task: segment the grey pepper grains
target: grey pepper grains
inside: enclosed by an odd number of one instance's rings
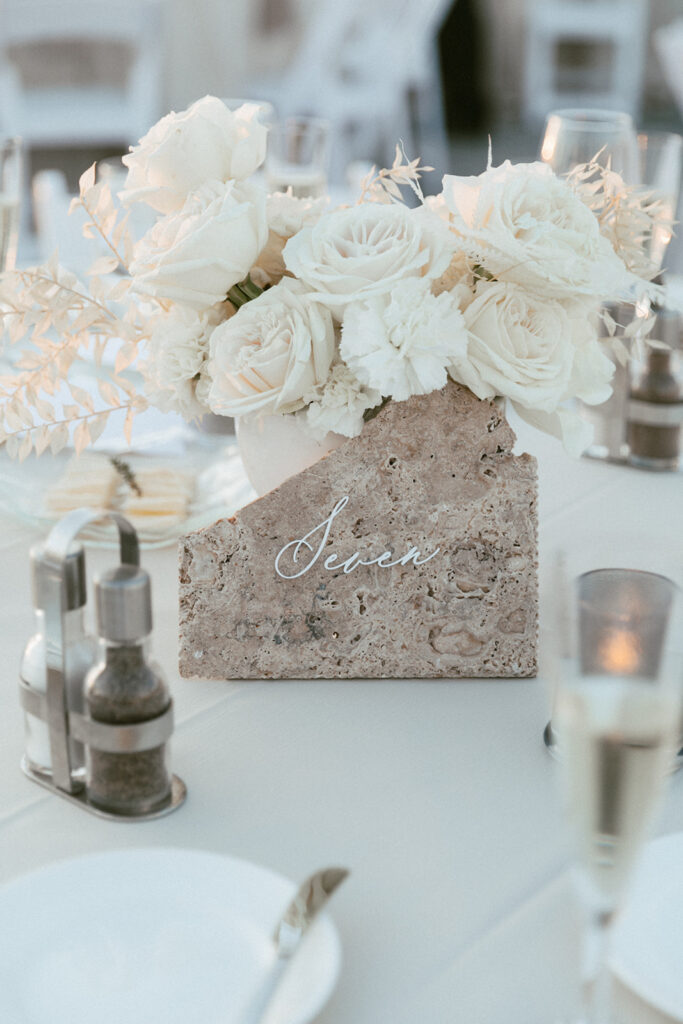
[[[142,645],[106,645],[104,663],[92,671],[87,681],[85,697],[88,714],[93,720],[110,724],[130,724],[148,721],[165,712],[170,702],[169,691],[163,678],[154,665],[146,661]],[[87,751],[87,791],[90,802],[105,810],[124,814],[145,813],[163,806],[170,798],[170,776],[167,768],[166,743],[151,749],[137,752],[113,753],[99,750],[90,745]]]

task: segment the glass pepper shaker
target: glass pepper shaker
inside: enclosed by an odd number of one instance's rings
[[[85,683],[86,715],[96,722],[120,725],[131,725],[146,722],[164,713],[170,705],[170,693],[159,667],[146,656],[147,641],[152,629],[151,590],[149,574],[137,566],[121,565],[100,575],[94,583],[97,629],[102,643],[102,659],[89,673]],[[149,749],[127,752],[111,752],[89,745],[86,749],[86,787],[88,800],[95,806],[110,812],[133,815],[153,811],[167,804],[171,797],[171,780],[167,762],[167,743]]]
[[[84,617],[86,598],[85,558],[82,546],[74,544],[64,560],[64,595],[65,605],[62,637],[67,708],[71,712],[83,712],[83,680],[97,659],[97,643],[95,637],[86,632]],[[47,688],[45,613],[47,600],[44,554],[43,545],[35,545],[30,552],[31,577],[36,630],[27,643],[21,662],[20,673],[22,680],[39,693],[45,693]],[[52,776],[52,757],[48,723],[25,710],[25,752],[27,764],[30,769],[48,777]],[[71,775],[75,782],[83,782],[85,775],[84,749],[82,743],[69,739],[69,754]]]
[[[656,336],[669,347],[646,349],[644,361],[633,371],[627,408],[627,440],[629,448],[629,462],[639,467],[662,470],[676,469],[680,463],[683,420],[683,353],[681,349],[681,334],[683,323],[679,314],[661,310],[657,311]]]

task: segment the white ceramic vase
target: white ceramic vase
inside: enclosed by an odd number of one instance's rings
[[[316,441],[305,429],[295,415],[253,415],[235,419],[235,427],[237,440],[246,475],[259,496],[277,487],[286,480],[312,465],[343,443],[347,439],[341,435],[330,433],[321,441]]]

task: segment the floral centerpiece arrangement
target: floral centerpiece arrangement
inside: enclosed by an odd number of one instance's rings
[[[88,215],[85,231],[100,246],[86,286],[52,259],[44,266],[3,275],[0,307],[10,342],[30,340],[15,363],[16,372],[0,381],[0,437],[12,455],[60,448],[71,438],[78,452],[98,437],[111,413],[123,412],[128,437],[134,414],[150,403],[192,419],[208,412],[238,417],[261,413],[292,416],[314,437],[357,435],[381,404],[442,389],[450,376],[482,399],[505,395],[523,418],[563,439],[568,450],[579,453],[588,441],[586,425],[570,410],[571,399],[598,404],[609,397],[614,366],[608,348],[623,356],[612,319],[600,311],[604,303],[643,297],[651,271],[642,257],[654,213],[646,198],[628,189],[615,173],[590,165],[561,180],[544,163],[490,165],[478,177],[445,176],[439,196],[423,197],[418,161],[409,162],[398,147],[393,168],[368,175],[356,204],[332,209],[326,199],[299,199],[284,193],[267,194],[257,178],[268,140],[254,104],[231,111],[217,98],[205,97],[183,113],[166,115],[123,160],[128,169],[125,189],[115,198],[92,166],[82,177],[76,205]],[[70,381],[70,370],[79,355],[110,368],[99,376],[97,397]],[[130,208],[140,202],[157,212],[153,226],[136,241],[129,227]],[[647,333],[646,317],[629,325],[627,333]],[[128,371],[142,373],[143,389]]]

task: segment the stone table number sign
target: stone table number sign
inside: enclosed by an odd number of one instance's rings
[[[231,517],[182,538],[180,545],[180,669],[182,676],[226,679],[507,677],[533,676],[536,672],[537,626],[536,462],[530,455],[512,456],[514,435],[497,407],[452,382],[441,391],[386,405],[360,435]]]

